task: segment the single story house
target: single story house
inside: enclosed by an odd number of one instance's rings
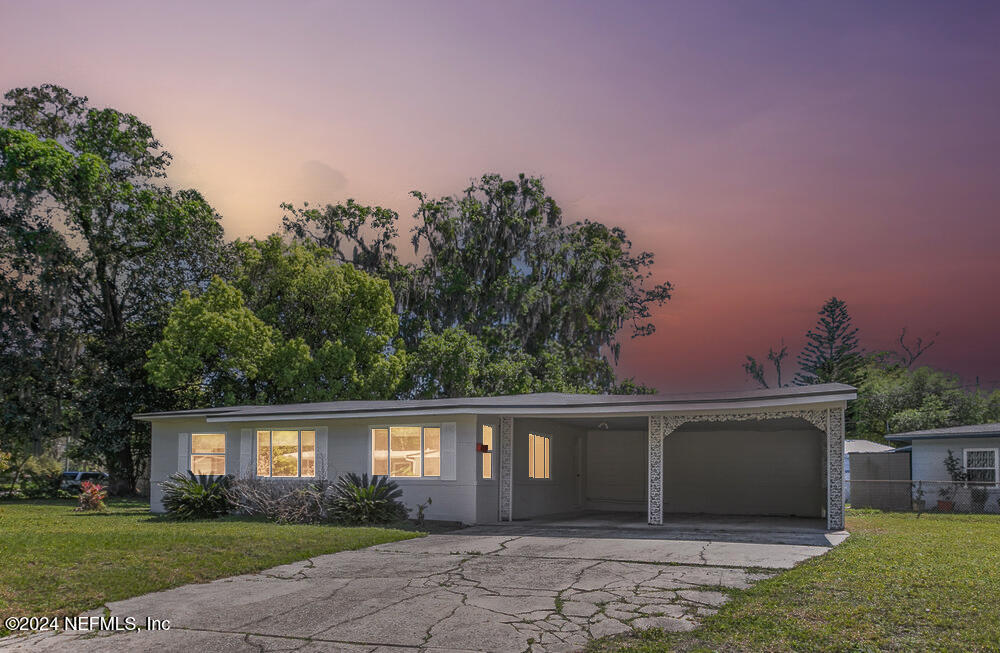
[[[348,472],[388,475],[400,485],[408,508],[433,498],[427,518],[476,523],[492,523],[587,510],[643,512],[650,524],[662,524],[664,513],[787,515],[825,518],[831,530],[843,529],[844,408],[857,395],[854,388],[841,383],[726,393],[624,396],[550,393],[474,398],[383,401],[342,401],[270,406],[243,406],[141,414],[134,417],[152,424],[151,510],[162,511],[160,483],[173,473],[228,474],[269,479],[331,479]]]
[[[938,484],[952,480],[945,464],[949,451],[957,458],[970,483],[987,488],[988,492],[983,509],[990,512],[1000,511],[1000,433],[1000,423],[974,425],[932,429],[887,435],[885,440],[909,449],[911,465],[910,478],[912,482],[923,482],[928,484],[926,490],[930,499],[932,489]]]

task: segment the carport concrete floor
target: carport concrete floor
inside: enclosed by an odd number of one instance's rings
[[[799,522],[748,518],[667,520],[665,527],[627,528],[606,525],[616,516],[586,515],[578,517],[474,527],[355,551],[330,554],[252,574],[187,586],[107,604],[111,616],[170,620],[170,630],[91,634],[64,631],[0,639],[0,649],[40,651],[246,651],[401,651],[423,649],[460,651],[540,651],[579,650],[588,639],[650,627],[689,631],[727,600],[720,588],[744,588],[810,557],[821,555],[848,536]]]

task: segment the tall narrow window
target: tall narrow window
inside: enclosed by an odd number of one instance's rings
[[[372,429],[372,475],[388,475],[389,471],[389,464],[388,460],[389,450],[389,429],[380,428],[378,429]]]
[[[371,428],[371,469],[373,475],[388,475],[392,477],[441,477],[441,431],[439,427],[401,426],[395,426],[387,428]]]
[[[225,475],[225,462],[226,438],[225,434],[216,433],[212,434],[191,434],[191,445],[190,468],[191,472],[197,475]]]
[[[482,441],[483,449],[481,458],[482,460],[482,479],[492,479],[493,475],[493,427],[490,425],[482,425]]]
[[[423,476],[440,476],[441,455],[440,432],[440,428],[423,428],[424,441],[423,448],[424,455],[423,466]]]
[[[257,435],[257,477],[288,478],[314,477],[316,472],[315,443],[315,430],[258,430]]]
[[[316,454],[315,431],[304,431],[300,431],[301,453],[301,476],[306,477],[314,477],[316,472]]]
[[[529,478],[538,479],[550,479],[550,436],[533,434],[529,434],[528,440],[529,448]]]

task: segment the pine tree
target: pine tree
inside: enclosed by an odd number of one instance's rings
[[[807,343],[797,359],[800,369],[794,380],[796,385],[805,385],[823,383],[841,383],[854,384],[862,361],[862,353],[858,346],[858,329],[853,327],[846,303],[833,296],[821,308],[816,326],[806,334]]]

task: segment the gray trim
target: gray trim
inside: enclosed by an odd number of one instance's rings
[[[979,424],[912,431],[892,434],[885,436],[885,440],[897,440],[908,441],[914,439],[943,438],[970,437],[995,437],[1000,436],[1000,423],[984,423]]]
[[[916,440],[939,440],[962,439],[995,438],[1000,437],[1000,431],[995,432],[954,433],[926,435],[907,435],[901,434],[897,435],[885,436],[885,439],[889,441],[897,441],[908,442]]]

